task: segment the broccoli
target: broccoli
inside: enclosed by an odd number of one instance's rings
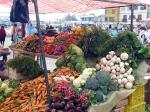
[[[109,92],[119,90],[119,86],[117,82],[111,81],[108,87],[108,91],[111,91]]]
[[[106,86],[100,86],[100,90],[106,95],[108,94],[108,87]]]
[[[112,81],[110,76],[109,73],[101,71],[100,71],[96,73],[96,79],[98,80],[99,84],[99,85],[104,86],[109,86],[109,83]]]
[[[96,90],[99,88],[98,80],[94,77],[90,77],[92,78],[88,78],[85,84],[85,89]]]
[[[96,96],[97,102],[101,102],[106,101],[106,97],[101,90],[97,90],[96,92]]]

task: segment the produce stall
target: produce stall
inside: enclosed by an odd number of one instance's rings
[[[11,46],[11,49],[15,51],[15,50],[22,54],[33,55],[31,54],[38,55],[38,54],[42,55],[43,65],[44,63],[44,69],[41,69],[39,64],[31,57],[27,56],[18,56],[8,61],[7,64],[9,68],[13,69],[15,72],[9,72],[9,76],[16,76],[14,77],[9,77],[10,79],[4,81],[0,81],[0,112],[6,111],[23,112],[31,112],[35,111],[48,112],[58,112],[56,111],[65,112],[107,112],[114,111],[114,108],[117,108],[118,103],[124,99],[128,99],[128,103],[126,103],[124,108],[121,108],[121,112],[136,112],[134,111],[144,112],[145,108],[144,93],[143,85],[147,82],[144,80],[145,70],[142,70],[148,68],[142,62],[149,58],[150,58],[150,49],[142,45],[134,33],[130,32],[124,32],[120,34],[115,38],[111,38],[104,30],[93,28],[82,33],[82,38],[73,40],[68,40],[66,45],[61,55],[58,52],[55,54],[56,49],[55,45],[64,45],[64,40],[69,39],[64,36],[57,37],[56,39],[51,37],[50,40],[45,39],[46,43],[43,44],[43,38],[39,33],[40,44],[37,36],[29,37],[25,37],[22,42]],[[50,55],[60,55],[56,63],[57,68],[52,72],[48,72],[45,64],[44,57],[46,54]],[[86,57],[94,57],[97,63],[93,66],[86,62]],[[22,76],[27,77],[28,80],[21,82],[16,81],[19,75]],[[39,18],[37,13],[38,25],[39,27]],[[37,12],[37,5],[34,0],[35,6]],[[43,52],[39,53],[40,46],[42,51]],[[59,43],[61,39],[61,44]]]
[[[8,95],[3,96],[2,104],[0,102],[1,111],[7,110],[20,111],[18,112],[33,111],[49,112],[56,111],[71,112],[75,111],[80,112],[108,112],[118,110],[122,110],[122,112],[133,112],[138,109],[140,112],[144,112],[145,108],[144,93],[144,84],[148,81],[143,78],[146,74],[148,68],[147,64],[143,61],[149,57],[150,49],[142,45],[134,33],[130,32],[123,32],[115,38],[107,38],[104,43],[100,46],[98,54],[97,63],[93,66],[86,62],[85,54],[84,49],[74,44],[71,44],[66,47],[64,54],[58,58],[56,64],[57,68],[52,72],[48,74],[48,79],[51,86],[51,90],[50,92],[53,100],[50,108],[48,105],[46,91],[46,86],[44,82],[44,78],[38,70],[40,68],[35,68],[36,72],[28,71],[33,67],[26,68],[29,64],[28,60],[33,60],[27,58],[23,56],[16,57],[8,62],[8,66],[15,69],[17,70],[15,71],[24,73],[23,76],[29,77],[29,80],[19,84],[15,89],[11,89]],[[1,82],[2,92],[8,91],[10,86],[6,86],[5,82]],[[118,103],[125,99],[127,99],[126,103],[121,107],[117,107]],[[20,69],[21,61],[26,63],[26,67]],[[16,62],[19,66],[14,66]],[[95,35],[93,32],[90,36]],[[83,39],[87,37],[84,35]],[[39,65],[32,65],[37,67]],[[119,44],[121,43],[127,43],[125,44]]]
[[[71,44],[76,44],[82,36],[83,35],[78,34],[77,35],[75,30],[75,33],[63,32],[59,33],[56,37],[52,37],[44,36],[43,35],[44,47],[45,56],[51,58],[57,58],[62,55],[63,55],[64,52],[66,47]],[[18,43],[11,45],[10,48],[14,53],[18,52],[16,53],[26,55],[33,56],[40,56],[40,52],[39,37],[35,35],[31,35],[31,36],[24,37],[22,41]]]

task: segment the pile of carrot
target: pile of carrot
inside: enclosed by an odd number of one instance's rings
[[[33,80],[26,82],[22,84],[18,87],[17,91],[14,91],[11,96],[6,99],[5,102],[1,103],[0,106],[0,112],[2,112],[6,111],[10,112],[10,110],[14,112],[31,112],[36,111],[41,112],[45,112],[47,108],[47,96],[46,87],[44,79],[45,78],[41,76]],[[49,83],[53,84],[52,83],[52,76],[53,75],[49,74]]]
[[[35,79],[24,83],[19,86],[16,90],[17,91],[12,92],[11,96],[7,98],[4,102],[0,104],[0,112],[8,111],[9,112],[35,112],[33,111],[42,112],[46,112],[48,106],[47,103],[47,94],[45,82],[45,78],[42,76],[39,77]],[[51,84],[51,96],[55,96],[58,95],[57,89],[55,87],[55,83],[53,79],[55,76],[66,75],[71,76],[78,77],[80,74],[76,72],[71,70],[71,69],[64,67],[60,69],[57,70],[57,71],[48,74],[49,83]]]
[[[66,75],[71,77],[72,76],[76,78],[79,77],[80,73],[77,72],[70,69],[71,68],[65,67],[63,67],[59,69],[53,73],[55,76],[66,76]]]

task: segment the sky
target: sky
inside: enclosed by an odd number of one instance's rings
[[[49,14],[40,14],[40,20],[43,21],[55,21],[55,20],[64,18],[65,16],[69,14],[72,15],[80,15],[82,14],[78,14],[66,13],[53,13]],[[105,13],[104,9],[100,9],[98,10],[93,10],[86,13],[87,14],[94,13],[96,16],[101,15]],[[9,11],[11,10],[4,7],[3,8],[2,6],[3,10],[4,8],[7,13],[3,13],[1,9],[0,12],[0,18],[4,19],[3,18],[3,15],[5,20],[5,17],[9,17],[10,14],[7,12],[11,12]],[[35,15],[36,14],[30,14],[30,19],[32,20],[36,20]]]

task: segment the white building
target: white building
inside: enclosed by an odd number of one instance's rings
[[[133,15],[134,19],[133,17],[134,21],[133,19],[135,25],[136,24],[137,24],[139,20],[147,19],[148,13],[148,6],[144,5],[138,5],[134,6],[134,17]],[[130,6],[128,7],[121,7],[120,10],[120,23],[125,24],[130,24],[131,20],[131,13]]]

